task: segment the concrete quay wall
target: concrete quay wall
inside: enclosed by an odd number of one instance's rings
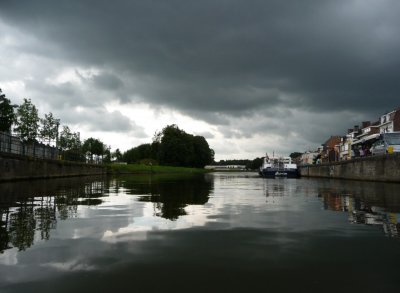
[[[0,153],[0,181],[18,180],[29,179],[50,178],[67,177],[78,176],[99,175],[106,174],[106,170],[103,166],[56,160],[38,159],[24,156],[5,153]]]
[[[389,155],[385,155],[361,158],[345,161],[324,164],[304,166],[299,166],[301,176],[308,177],[316,177],[329,178],[346,179],[372,181],[391,182],[400,182],[400,154],[393,154]]]

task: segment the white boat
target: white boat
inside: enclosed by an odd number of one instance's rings
[[[296,164],[292,163],[291,157],[269,157],[267,154],[263,161],[263,163],[260,168],[259,174],[263,177],[270,178],[274,178],[278,176],[280,177],[295,178],[299,178],[299,173]]]

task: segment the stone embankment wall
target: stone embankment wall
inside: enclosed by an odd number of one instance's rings
[[[106,169],[102,166],[55,160],[38,159],[17,155],[0,153],[0,181],[27,179],[50,178],[95,175],[106,174]]]
[[[331,163],[327,164],[304,166],[300,166],[299,169],[302,177],[317,177],[330,178],[347,179],[373,181],[394,182],[400,182],[400,154],[390,154],[392,155],[372,156],[374,157],[359,158],[352,160]]]

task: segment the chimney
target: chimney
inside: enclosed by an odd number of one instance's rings
[[[355,132],[359,131],[359,126],[357,125],[354,126],[354,130]]]
[[[346,133],[351,134],[349,133],[353,132],[353,129],[348,129],[348,132]]]
[[[369,121],[366,121],[362,122],[362,128],[365,128],[370,126],[371,124],[371,122]]]

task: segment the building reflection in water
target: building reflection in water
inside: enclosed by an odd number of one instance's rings
[[[49,239],[51,230],[57,228],[57,220],[64,220],[72,217],[76,217],[78,206],[87,205],[98,205],[102,203],[101,197],[105,196],[104,190],[107,189],[107,183],[100,178],[85,179],[79,178],[74,178],[70,179],[59,179],[12,183],[2,183],[0,187],[0,226],[0,253],[7,249],[15,247],[20,250],[25,250],[33,245],[35,241]]]
[[[400,225],[400,214],[397,209],[397,202],[385,202],[380,205],[373,201],[370,203],[367,199],[359,197],[351,193],[340,193],[330,190],[321,190],[318,196],[323,199],[324,208],[328,210],[339,211],[348,213],[348,219],[350,223],[381,226],[386,235],[392,237],[399,237]]]

